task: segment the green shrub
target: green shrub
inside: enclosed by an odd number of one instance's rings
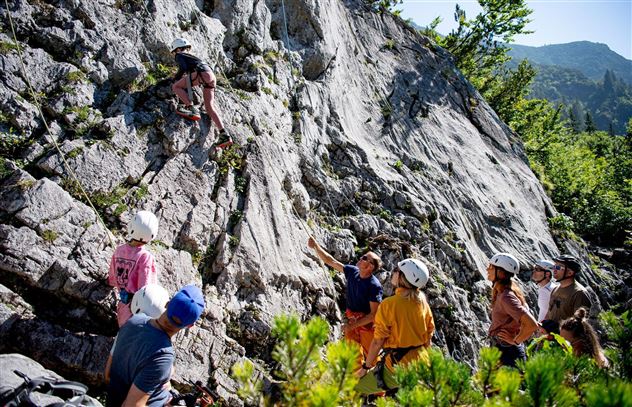
[[[377,399],[377,406],[505,406],[509,407],[546,406],[632,406],[632,386],[621,364],[625,363],[622,354],[629,354],[630,322],[628,314],[618,317],[610,313],[601,317],[611,340],[612,350],[616,349],[616,368],[612,370],[599,369],[592,359],[575,357],[565,341],[561,347],[553,343],[532,354],[526,362],[519,364],[520,370],[500,366],[500,351],[495,348],[481,348],[476,372],[472,373],[469,366],[445,356],[438,348],[429,349],[427,359],[421,358],[404,367],[397,367],[394,374],[399,387],[393,398],[385,397]],[[240,396],[254,404],[300,406],[350,406],[364,404],[354,390],[357,380],[352,374],[356,368],[359,348],[343,341],[328,343],[329,324],[318,316],[303,325],[296,316],[277,316],[271,332],[277,341],[272,355],[277,367],[276,376],[281,380],[282,402],[265,399],[260,395],[261,387],[251,363],[243,362],[233,367],[233,373],[241,387]]]
[[[78,70],[79,71],[71,71],[67,73],[66,78],[68,82],[75,83],[81,83],[86,81],[86,76],[83,72]]]
[[[52,230],[42,230],[41,235],[41,236],[45,241],[49,243],[53,243],[58,237],[58,233]]]
[[[0,41],[0,54],[6,55],[7,54],[12,51],[16,51],[19,49],[17,44],[11,41],[12,42],[6,41]]]
[[[245,177],[241,176],[236,176],[235,179],[235,191],[239,192],[240,193],[244,193],[247,186],[247,180]]]
[[[232,169],[239,171],[242,169],[243,163],[243,157],[240,151],[240,146],[236,143],[222,151],[221,155],[217,161],[218,162],[219,170],[222,175],[225,175]]]
[[[8,132],[0,133],[0,157],[2,157],[10,159],[14,159],[18,154],[22,150],[32,144],[33,140],[29,138],[28,134],[16,131],[10,127]]]
[[[273,352],[273,358],[277,363],[276,376],[282,380],[282,405],[295,406],[349,406],[358,405],[355,395],[354,388],[357,381],[353,374],[358,367],[359,348],[344,341],[326,344],[329,333],[329,325],[325,320],[319,317],[314,318],[306,324],[301,324],[297,316],[281,316],[275,318],[271,335],[278,340]],[[252,381],[253,370],[248,363],[237,364],[233,371],[241,388],[252,390],[248,396],[250,400],[256,399],[259,385]]]

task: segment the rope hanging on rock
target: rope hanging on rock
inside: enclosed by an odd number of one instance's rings
[[[28,78],[20,45],[18,41],[9,7],[8,0],[5,0],[5,5],[14,41],[20,62],[23,78],[30,94],[33,99],[33,102],[44,125],[46,130],[46,138],[55,148],[59,154],[66,170],[79,188],[81,193],[84,197],[94,212],[98,221],[103,228],[108,239],[110,246],[114,247],[114,242],[110,233],[103,220],[93,204],[91,200],[77,176],[68,163],[55,138],[51,136],[51,131],[42,111],[38,96],[34,91]]]

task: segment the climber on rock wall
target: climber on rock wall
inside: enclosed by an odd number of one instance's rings
[[[188,40],[181,38],[177,38],[172,43],[170,49],[174,56],[179,68],[173,79],[174,82],[172,88],[175,93],[184,105],[177,108],[176,113],[188,119],[198,121],[201,117],[199,111],[193,104],[192,95],[192,86],[202,85],[204,102],[207,113],[219,130],[219,138],[215,145],[218,148],[224,148],[233,144],[233,140],[227,132],[214,106],[214,98],[216,82],[216,78],[208,64],[190,53],[191,45]]]

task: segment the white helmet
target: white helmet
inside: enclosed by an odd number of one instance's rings
[[[416,287],[420,288],[424,288],[428,281],[429,277],[429,272],[425,264],[418,260],[409,258],[399,262],[397,266],[401,273],[403,273],[407,281]]]
[[[539,267],[549,272],[553,272],[554,262],[549,260],[541,259],[536,261],[535,266]]]
[[[517,274],[520,268],[519,262],[513,255],[506,253],[496,253],[490,260],[490,264],[500,268],[512,274]]]
[[[157,284],[147,284],[136,292],[133,297],[131,304],[131,310],[132,314],[144,313],[145,314],[152,318],[157,318],[165,311],[167,303],[169,300],[169,295],[165,288]]]
[[[172,52],[179,48],[188,47],[186,46],[191,46],[191,44],[187,39],[181,38],[177,38],[171,42],[171,48],[170,46],[171,52]]]
[[[136,240],[145,243],[149,243],[152,239],[156,237],[158,229],[158,221],[155,215],[148,211],[138,211],[128,225],[128,240]]]

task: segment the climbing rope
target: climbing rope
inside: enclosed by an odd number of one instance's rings
[[[103,220],[93,204],[80,181],[68,163],[55,138],[51,136],[51,131],[41,109],[39,98],[33,89],[27,75],[21,48],[17,38],[14,25],[9,8],[8,0],[5,0],[5,5],[7,12],[8,19],[21,66],[23,78],[26,83],[29,92],[37,109],[39,115],[46,129],[46,138],[55,148],[59,154],[66,170],[79,188],[81,193],[84,197],[94,212],[98,221],[103,228],[110,244],[110,246],[114,247],[114,242],[110,233]]]
[[[288,27],[286,13],[284,0],[281,0],[283,18],[284,22],[285,35],[286,41],[285,46],[288,51],[289,51],[290,47],[289,46],[289,42]]]

